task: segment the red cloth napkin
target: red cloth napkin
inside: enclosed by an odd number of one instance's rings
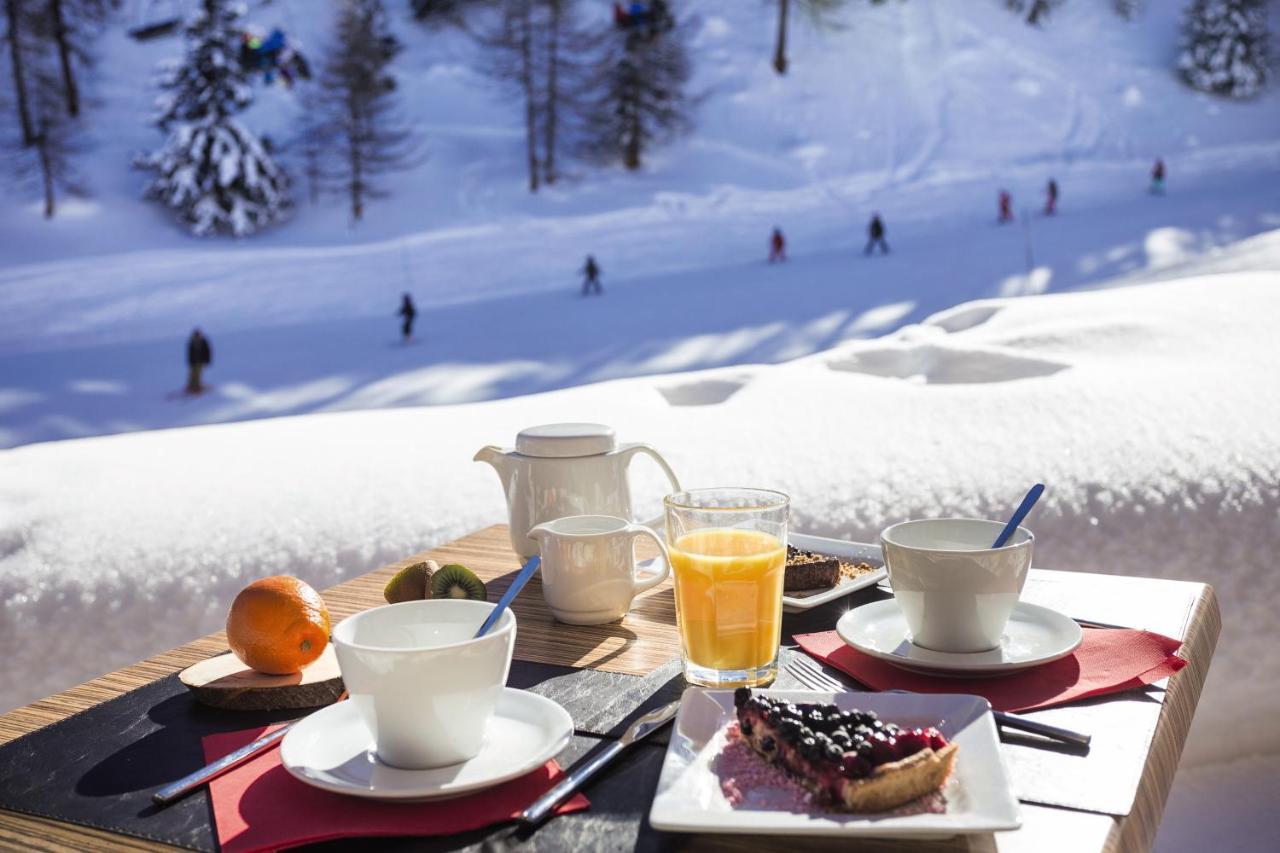
[[[244,853],[271,850],[341,838],[377,836],[439,836],[472,830],[511,820],[564,775],[554,759],[530,774],[468,796],[436,802],[392,803],[345,796],[317,789],[293,778],[281,765],[279,748],[273,748],[214,780],[210,785],[216,832],[222,853]],[[218,734],[202,738],[206,761],[213,761],[277,727],[269,727]],[[587,809],[588,800],[579,793],[558,807],[559,814]]]
[[[1080,699],[1134,689],[1168,677],[1188,663],[1174,654],[1181,642],[1152,632],[1126,629],[1083,629],[1083,642],[1071,656],[998,678],[959,678],[935,677],[907,671],[851,648],[834,631],[796,636],[795,641],[810,655],[842,671],[873,690],[899,689],[925,693],[963,693],[984,696],[996,710],[1023,711],[1063,704]]]

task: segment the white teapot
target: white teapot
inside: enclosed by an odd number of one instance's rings
[[[514,450],[490,445],[478,451],[473,460],[487,463],[495,468],[502,482],[508,506],[510,535],[513,549],[525,560],[539,553],[539,544],[526,534],[538,524],[567,516],[588,515],[607,515],[632,520],[631,496],[627,476],[628,465],[637,452],[651,456],[668,477],[673,493],[682,490],[677,477],[662,456],[651,446],[641,443],[617,444],[614,429],[605,425],[585,423],[561,423],[526,428],[518,434]],[[661,523],[661,518],[645,523],[651,526]]]

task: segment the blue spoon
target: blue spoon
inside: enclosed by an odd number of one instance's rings
[[[1027,493],[993,544],[992,548],[999,548],[1004,546],[1043,493],[1045,488],[1043,484],[1037,482]]]
[[[540,564],[540,556],[534,556],[524,566],[476,633],[474,638],[479,638],[485,635],[496,623],[515,597],[521,590],[534,573]]]

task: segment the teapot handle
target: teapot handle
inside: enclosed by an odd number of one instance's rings
[[[674,472],[664,458],[650,445],[642,443],[632,443],[621,446],[620,452],[626,455],[626,464],[629,465],[635,454],[642,453],[651,457],[659,466],[667,477],[671,485],[673,494],[682,490],[678,479]],[[659,529],[664,523],[664,516],[661,514],[653,519],[636,522],[653,529]]]

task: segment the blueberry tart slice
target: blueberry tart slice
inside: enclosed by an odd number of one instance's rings
[[[884,812],[940,789],[953,770],[958,748],[934,728],[905,729],[879,719],[873,711],[843,710],[832,704],[799,704],[754,694],[747,688],[740,688],[733,694],[741,735],[758,755],[783,769],[814,794],[821,803],[852,812]]]

